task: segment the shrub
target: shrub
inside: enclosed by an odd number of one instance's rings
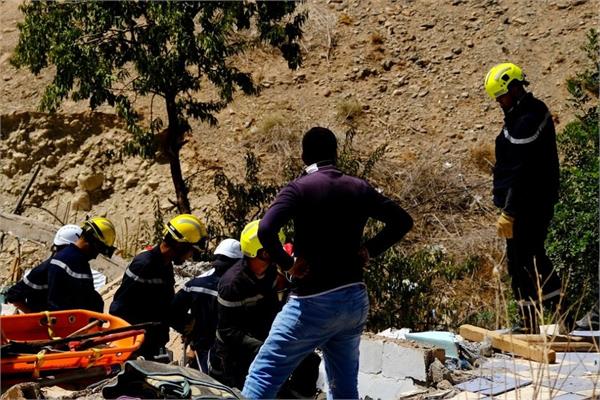
[[[370,298],[371,310],[367,326],[369,330],[376,331],[390,327],[407,327],[418,330],[424,330],[445,327],[454,323],[456,319],[455,304],[443,292],[443,287],[450,287],[456,281],[475,270],[479,262],[478,258],[472,257],[461,263],[456,263],[438,247],[425,248],[408,255],[403,254],[396,247],[389,250],[379,257],[372,260],[364,275]]]
[[[262,216],[277,193],[279,186],[272,183],[261,182],[259,178],[260,162],[252,152],[247,152],[245,158],[245,170],[244,179],[241,183],[231,179],[224,172],[218,172],[214,178],[214,184],[219,202],[217,209],[220,221],[213,221],[209,222],[210,237],[219,240],[226,237],[238,238],[247,223]]]
[[[577,111],[577,119],[567,125],[557,138],[559,149],[563,157],[561,168],[561,186],[559,202],[555,208],[555,214],[548,237],[548,252],[556,267],[565,278],[567,299],[571,305],[581,305],[582,311],[587,311],[598,300],[598,289],[599,231],[598,226],[599,216],[598,199],[600,173],[599,175],[598,83],[599,70],[598,63],[598,33],[592,29],[588,35],[588,43],[584,48],[591,63],[586,70],[567,81],[567,88],[572,96],[571,101]]]

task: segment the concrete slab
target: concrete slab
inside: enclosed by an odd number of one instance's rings
[[[384,340],[362,336],[360,344],[360,353],[359,368],[361,372],[369,374],[376,374],[381,373],[383,362],[383,350]]]
[[[427,362],[428,354],[431,350],[427,350],[419,348],[411,348],[402,346],[391,340],[385,342],[383,346],[382,373],[385,377],[394,378],[399,378],[410,377],[420,381],[426,381],[428,364]]]
[[[410,378],[399,379],[389,378],[383,376],[379,374],[367,374],[359,373],[358,382],[359,397],[364,398],[368,397],[374,400],[380,399],[383,400],[392,400],[399,399],[409,393],[414,392],[417,388]]]

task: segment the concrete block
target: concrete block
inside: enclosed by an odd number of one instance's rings
[[[427,381],[428,360],[430,357],[431,350],[414,347],[407,347],[393,341],[386,341],[383,346],[382,375],[389,378],[402,378],[409,377],[423,382]]]
[[[384,342],[382,339],[378,339],[366,336],[362,336],[360,344],[360,353],[359,370],[364,373],[371,374],[376,374],[382,372],[382,366],[383,346]]]
[[[362,399],[368,397],[374,400],[392,400],[399,399],[417,389],[411,378],[402,378],[398,379],[392,378],[387,378],[379,374],[369,374],[359,373],[359,385],[358,383],[359,397]]]

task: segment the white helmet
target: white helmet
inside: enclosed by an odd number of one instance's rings
[[[239,241],[231,238],[228,238],[219,243],[213,255],[223,255],[230,258],[235,259],[239,259],[243,257],[242,253],[240,243]]]
[[[53,243],[56,246],[60,246],[64,245],[73,244],[78,240],[82,233],[82,228],[76,225],[71,224],[67,224],[58,229],[54,238]]]

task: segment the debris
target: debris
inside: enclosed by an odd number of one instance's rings
[[[443,348],[447,357],[455,358],[459,358],[458,350],[456,344],[460,340],[454,333],[447,332],[427,331],[429,332],[407,333],[405,334],[405,338],[409,340],[413,340],[416,342],[433,346]]]
[[[462,325],[460,328],[460,334],[464,339],[475,341],[484,341],[486,337],[490,338],[494,348],[504,351],[513,353],[521,357],[534,361],[551,364],[555,363],[556,359],[556,354],[554,350],[531,344],[525,341],[513,338],[512,335],[505,335],[471,325]]]

